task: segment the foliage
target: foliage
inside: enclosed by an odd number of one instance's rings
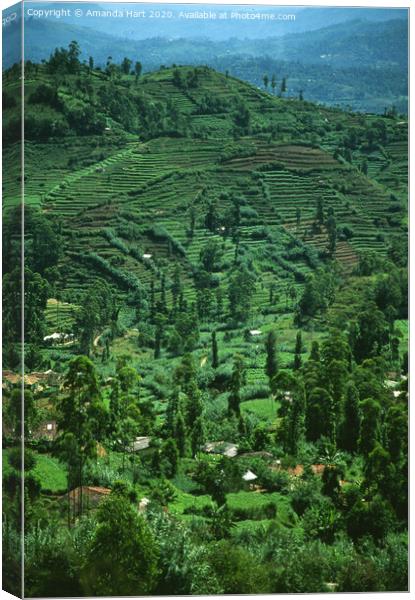
[[[25,62],[25,207],[20,206],[20,66],[4,72],[5,199],[4,204],[4,543],[7,569],[18,579],[20,554],[21,493],[25,501],[26,595],[166,595],[404,590],[407,586],[408,418],[407,345],[407,119],[392,109],[379,116],[313,104],[309,99],[331,79],[324,96],[335,93],[356,68],[336,67],[336,83],[327,67],[275,61],[280,49],[267,39],[268,57],[251,57],[253,45],[247,38],[245,58],[222,52],[215,62],[232,70],[224,75],[208,67],[175,65],[148,72],[147,60],[121,45],[113,57],[85,57],[75,40],[42,63]],[[21,225],[25,219],[25,353],[21,345]],[[351,62],[371,24],[351,24],[365,33],[347,50],[341,38],[331,59],[338,65],[343,52]],[[392,69],[371,57],[382,82],[382,101],[391,96]],[[371,80],[346,92],[352,103],[374,85],[371,67],[361,70]],[[44,435],[45,424],[57,420],[58,432],[53,442]],[[19,442],[23,427],[26,440],[24,486]],[[26,373],[23,424],[20,372]],[[234,76],[250,71],[257,88]],[[175,40],[168,52],[182,53],[183,40]],[[201,40],[193,61],[208,51]]]
[[[158,573],[158,554],[156,541],[152,533],[142,516],[138,514],[127,498],[121,494],[113,493],[100,507],[97,517],[97,526],[88,549],[82,577],[83,586],[87,594],[98,595],[108,595],[119,593],[126,595],[139,595],[152,593],[157,585]]]

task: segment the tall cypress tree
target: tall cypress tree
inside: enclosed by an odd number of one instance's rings
[[[323,199],[320,195],[317,200],[316,215],[316,221],[321,225],[323,224],[324,220],[324,208]]]
[[[301,356],[302,350],[302,336],[301,331],[297,331],[296,342],[295,351],[294,366],[294,370],[298,370],[301,368],[302,360]]]
[[[176,313],[179,299],[180,295],[182,292],[182,287],[180,275],[180,270],[178,264],[174,271],[172,284],[171,289],[173,301],[173,313]]]
[[[310,355],[310,360],[312,360],[316,362],[320,362],[320,349],[319,344],[317,341],[313,341],[312,344]]]
[[[163,337],[165,321],[165,317],[162,313],[157,313],[154,318],[155,322],[155,330],[154,353],[154,358],[156,359],[160,358],[161,353],[161,349]]]
[[[174,436],[180,457],[184,457],[186,453],[186,443],[187,439],[185,422],[181,411],[178,411],[176,418]]]
[[[362,415],[359,445],[359,450],[363,455],[368,456],[375,447],[377,442],[379,441],[381,408],[378,402],[371,398],[367,398],[360,404]]]
[[[169,437],[163,445],[162,450],[162,456],[167,460],[167,464],[165,468],[165,473],[168,478],[174,477],[176,473],[179,460],[179,453],[177,447],[176,441]]]
[[[275,285],[272,281],[269,286],[269,303],[271,306],[274,302],[274,295]]]
[[[328,239],[329,251],[332,256],[335,252],[337,244],[337,230],[336,221],[334,215],[330,215],[327,221]]]
[[[195,421],[191,433],[191,442],[192,454],[194,458],[202,446],[204,440],[204,429],[202,416],[199,416]]]
[[[216,230],[218,223],[217,210],[216,203],[214,202],[209,202],[208,209],[205,218],[205,227],[211,231],[213,232]]]
[[[242,356],[240,355],[235,355],[230,388],[230,394],[228,400],[228,408],[229,414],[234,414],[239,417],[240,413],[240,388],[244,385],[245,381],[245,368]]]
[[[344,405],[344,416],[341,427],[340,444],[343,449],[351,453],[355,453],[357,451],[360,434],[361,424],[361,420],[358,391],[356,387],[353,383],[349,383],[346,390],[346,395]]]
[[[301,210],[298,206],[296,209],[296,226],[297,230],[299,229],[301,220]]]
[[[306,415],[305,421],[306,429],[306,436],[309,441],[316,441],[323,436],[327,437],[334,442],[335,428],[335,415],[333,398],[325,388],[315,387],[307,398]]]
[[[165,274],[163,273],[161,277],[161,304],[162,310],[165,314],[167,311],[166,292],[166,283]]]
[[[218,346],[217,342],[216,331],[213,331],[212,334],[211,342],[212,346],[212,368],[216,369],[219,365],[218,352]]]
[[[304,387],[301,385],[294,390],[288,412],[287,416],[284,419],[284,425],[285,429],[284,434],[284,448],[286,452],[292,455],[296,455],[297,453],[299,444],[304,436],[305,414],[305,396]]]
[[[168,400],[165,416],[165,420],[164,425],[166,431],[168,432],[169,436],[173,436],[174,432],[177,413],[179,409],[179,389],[175,386]]]
[[[278,361],[276,343],[276,334],[274,330],[271,330],[268,334],[265,345],[266,355],[266,360],[265,371],[268,377],[271,385],[271,380],[275,377],[278,372]]]
[[[154,279],[152,279],[150,283],[150,320],[152,321],[154,320],[155,312],[155,292]]]
[[[189,429],[191,429],[197,418],[201,417],[203,408],[200,389],[198,388],[196,380],[193,378],[187,387],[186,396],[187,394],[186,417],[186,422]]]
[[[221,316],[223,311],[223,295],[222,290],[220,286],[219,285],[216,291],[216,315],[219,320]]]

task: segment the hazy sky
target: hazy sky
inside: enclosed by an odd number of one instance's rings
[[[370,8],[278,6],[207,4],[165,4],[65,2],[56,3],[34,2],[24,2],[25,17],[87,27],[120,37],[139,39],[160,36],[167,37],[206,37],[217,40],[233,37],[245,38],[256,38],[271,37],[317,29],[335,24],[357,19],[380,21],[396,18],[406,18],[407,10]],[[190,13],[205,13],[202,19]],[[115,10],[114,15],[104,14]],[[101,11],[101,15],[93,11]]]

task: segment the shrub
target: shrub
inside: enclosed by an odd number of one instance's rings
[[[251,520],[255,520],[274,519],[277,514],[277,505],[271,501],[257,506],[243,507],[239,507],[230,509],[231,511],[232,518],[237,521]]]
[[[145,233],[151,237],[156,240],[162,240],[171,243],[172,250],[181,255],[184,256],[186,255],[186,251],[182,244],[172,237],[170,233],[161,226],[155,225],[146,229]]]
[[[101,231],[101,235],[114,247],[118,249],[122,252],[127,255],[130,253],[129,248],[123,243],[121,239],[117,238],[113,229],[109,228],[107,228]]]
[[[34,104],[43,104],[49,106],[53,108],[62,108],[62,103],[58,95],[57,90],[48,85],[44,84],[40,84],[30,96],[29,99],[29,103]]]
[[[240,393],[241,401],[244,401],[254,399],[267,398],[269,395],[269,387],[266,385],[255,384],[257,385],[252,385],[246,386],[242,388]]]
[[[291,504],[295,512],[300,516],[304,514],[306,510],[316,504],[321,497],[319,494],[319,487],[322,483],[314,478],[307,481],[300,481],[294,490],[291,494]]]
[[[135,275],[121,271],[112,266],[109,262],[100,256],[93,252],[83,253],[78,256],[85,262],[92,263],[95,268],[108,275],[109,275],[119,283],[123,287],[128,290],[135,289],[141,289],[141,283]]]
[[[249,220],[250,219],[257,219],[259,215],[258,215],[257,211],[250,206],[241,206],[240,209],[240,213],[241,217],[242,217]]]

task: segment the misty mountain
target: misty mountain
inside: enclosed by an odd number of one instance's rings
[[[407,112],[408,29],[406,20],[402,18],[387,20],[388,15],[401,17],[406,12],[400,10],[300,9],[296,15],[306,16],[309,28],[325,21],[344,19],[342,23],[331,24],[319,29],[280,36],[242,39],[233,36],[225,40],[214,40],[202,36],[203,28],[197,28],[198,38],[188,37],[195,29],[185,23],[186,37],[161,36],[161,30],[175,30],[175,23],[169,22],[168,26],[157,20],[159,35],[150,38],[151,30],[146,26],[145,31],[135,25],[136,40],[128,36],[116,37],[117,27],[112,26],[112,34],[81,25],[91,20],[73,18],[55,20],[32,18],[25,19],[25,57],[36,62],[47,59],[55,47],[66,46],[74,39],[79,41],[84,61],[92,54],[97,65],[104,66],[109,55],[117,64],[126,56],[142,62],[144,71],[153,71],[162,65],[181,64],[205,64],[243,79],[260,87],[265,73],[289,80],[288,95],[297,95],[301,89],[310,100],[335,105],[350,106],[357,110],[382,112],[385,106],[396,105],[399,111]],[[20,59],[19,40],[21,30],[18,18],[7,26],[4,49],[4,65],[9,66]],[[95,17],[102,27],[117,20]],[[371,20],[344,20],[357,14],[366,17],[371,16]],[[97,10],[97,4],[82,4],[83,10]],[[63,7],[59,5],[48,5],[48,9]],[[109,10],[110,4],[100,8]],[[147,39],[138,39],[146,33]],[[258,34],[258,28],[250,28]]]
[[[27,5],[26,12],[29,7],[61,10],[65,8],[71,9],[71,14],[58,19],[66,24],[87,27],[99,32],[135,40],[156,37],[181,38],[193,37],[195,29],[194,24],[197,23],[197,36],[219,41],[234,37],[240,39],[251,39],[282,36],[292,33],[301,33],[356,20],[379,23],[395,19],[407,20],[407,10],[401,9],[318,7],[314,8],[235,5],[195,5],[183,4],[167,5],[159,4],[89,3],[75,4],[70,2],[50,4],[40,3]],[[267,20],[231,19],[231,12],[248,13],[263,13],[269,15],[293,15],[296,19],[267,21]],[[216,13],[227,12],[228,18],[219,23],[214,19],[200,19],[196,21],[180,17],[180,13],[190,13],[195,11]],[[129,16],[133,10],[137,11],[146,10],[145,20]],[[151,18],[155,11],[164,11],[162,18]],[[80,8],[83,12],[83,17],[75,16],[74,7]],[[111,17],[106,16],[107,11],[117,11],[117,16]]]

